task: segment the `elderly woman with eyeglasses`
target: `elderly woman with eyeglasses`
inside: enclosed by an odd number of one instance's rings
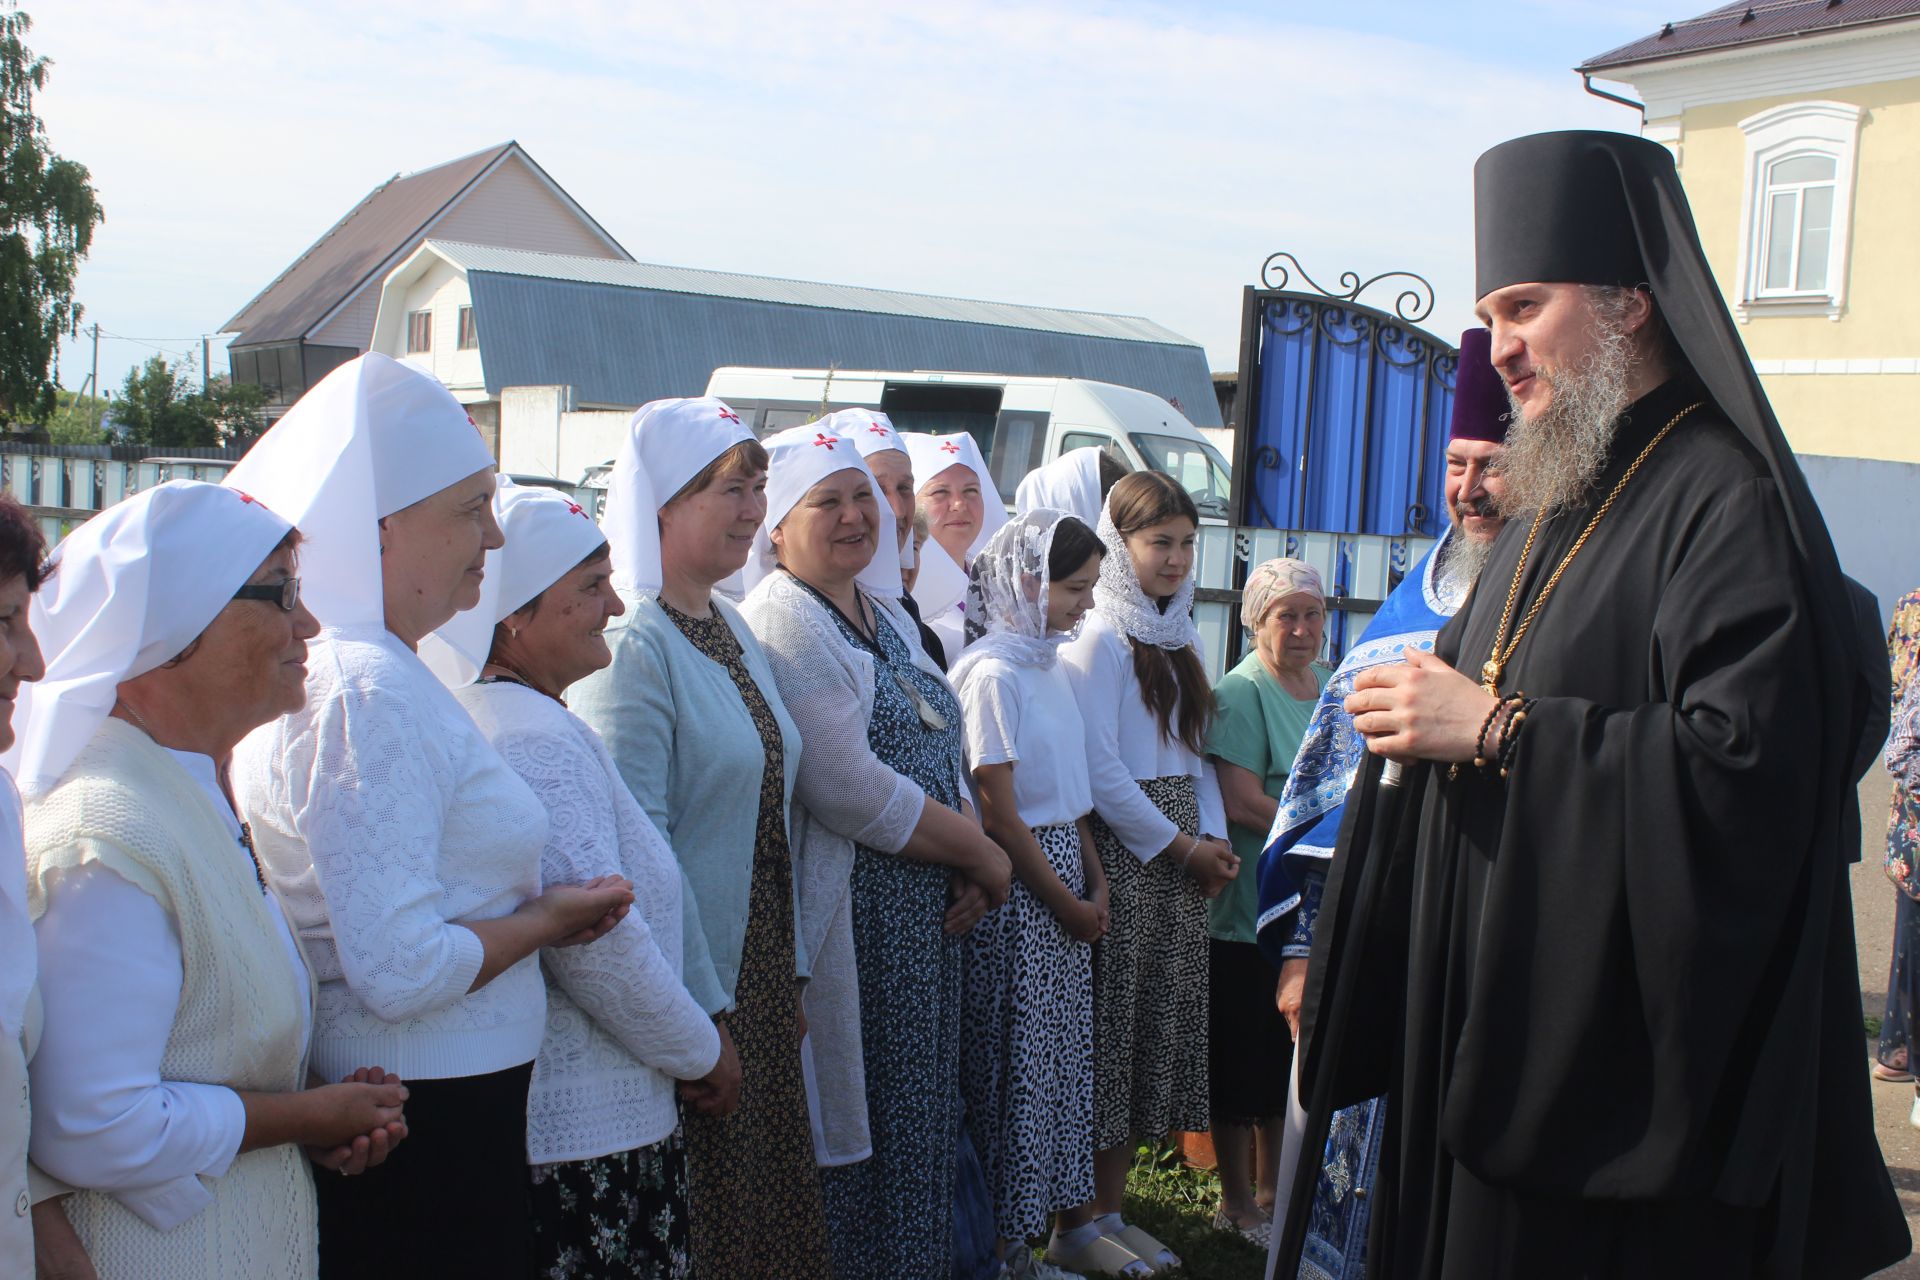
[[[34,1163],[79,1190],[61,1206],[101,1277],[308,1277],[317,1269],[316,1205],[308,1158],[349,1175],[381,1161],[405,1133],[406,1088],[377,1068],[341,1071],[348,1083],[308,1087],[313,995],[307,960],[257,863],[227,786],[227,760],[246,733],[303,705],[307,643],[319,628],[299,599],[293,526],[241,492],[192,481],[163,483],[95,517],[61,544],[32,616],[48,657],[44,682],[28,687],[16,768],[26,796],[25,833],[46,1031],[32,1064]]]

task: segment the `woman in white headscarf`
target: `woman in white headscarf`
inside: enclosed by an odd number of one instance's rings
[[[893,537],[885,538],[872,473],[844,438],[809,425],[771,437],[768,506],[751,572],[760,578],[741,610],[766,650],[783,701],[807,743],[795,793],[807,812],[795,826],[804,915],[835,922],[819,941],[807,1003],[819,1125],[844,1160],[822,1174],[837,1278],[947,1277],[952,1267],[955,1158],[959,1124],[960,936],[1008,891],[1009,861],[966,813],[959,704],[936,666],[913,640],[912,622],[883,592],[898,570]],[[850,944],[857,964],[857,992],[839,964]],[[852,1144],[871,1131],[870,1155]]]
[[[682,981],[682,879],[671,849],[631,794],[598,735],[561,700],[568,687],[611,661],[603,628],[625,609],[612,587],[609,544],[582,508],[562,493],[500,480],[494,505],[507,545],[489,553],[481,603],[444,625],[421,649],[496,749],[548,809],[549,835],[541,858],[546,884],[591,884],[622,877],[634,887],[635,909],[598,944],[542,951],[549,1010],[528,1104],[527,1142],[538,1276],[592,1275],[607,1280],[660,1280],[689,1274],[686,1160],[677,1132],[675,1080],[695,1081],[716,1092],[738,1089],[739,1065]]]
[[[1015,514],[1024,514],[1037,509],[1049,508],[1073,515],[1091,527],[1097,526],[1107,493],[1115,482],[1131,470],[1103,449],[1087,446],[1068,451],[1052,461],[1028,473],[1016,486]]]
[[[1111,926],[1095,950],[1094,1034],[1097,1216],[1058,1242],[1061,1257],[1074,1257],[1093,1231],[1117,1240],[1156,1272],[1179,1263],[1162,1243],[1121,1216],[1126,1171],[1137,1141],[1208,1128],[1208,951],[1204,901],[1236,876],[1239,863],[1223,839],[1226,823],[1217,788],[1201,758],[1214,705],[1191,612],[1198,515],[1191,498],[1169,475],[1152,471],[1129,474],[1110,490],[1098,530],[1106,549],[1091,615],[1062,654],[1082,716],[1095,811],[1091,826],[1109,884]]]
[[[45,679],[21,690],[22,733],[13,762],[25,792],[29,893],[36,924],[46,1028],[32,1065],[34,1163],[78,1189],[63,1207],[102,1278],[311,1277],[316,1266],[316,1208],[306,1152],[349,1175],[384,1155],[403,1134],[406,1088],[360,1062],[336,1072],[353,1082],[308,1089],[312,990],[307,963],[257,865],[225,784],[227,757],[245,733],[302,705],[307,642],[318,628],[301,601],[293,526],[241,491],[179,480],[145,491],[92,518],[61,543],[32,617],[48,654]]]
[[[296,522],[307,538],[302,581],[323,630],[310,648],[305,708],[250,735],[234,753],[233,785],[265,866],[313,957],[320,983],[312,1058],[326,1077],[371,1057],[408,1080],[413,1140],[368,1176],[320,1182],[321,1265],[326,1276],[526,1273],[531,1263],[525,1144],[527,1089],[547,1018],[537,952],[545,945],[589,941],[613,926],[631,899],[625,887],[540,886],[540,854],[549,830],[545,809],[414,651],[422,639],[480,598],[486,550],[500,546],[491,457],[465,412],[430,374],[375,354],[346,363],[314,388],[255,445],[227,480]]]
[[[1085,818],[1093,808],[1080,715],[1058,653],[1090,606],[1104,547],[1091,527],[1058,511],[1039,509],[1020,516],[997,532],[975,561],[968,616],[985,628],[954,669],[953,680],[966,714],[967,762],[979,791],[984,826],[1013,862],[1015,878],[1008,902],[987,915],[966,942],[962,1083],[1009,1276],[1054,1280],[1063,1274],[1053,1265],[1034,1261],[1028,1240],[1045,1233],[1052,1213],[1084,1206],[1093,1200],[1092,1101],[1093,1097],[1091,948],[1105,928],[1106,886]],[[1086,1261],[1107,1261],[1095,1248]]]
[[[861,409],[847,409],[830,415],[817,424],[852,441],[873,475],[881,495],[892,512],[902,575],[901,588],[894,596],[912,620],[922,647],[944,672],[948,665],[944,644],[926,623],[906,581],[914,564],[918,546],[915,540],[917,510],[912,462],[905,443],[884,413]]]
[[[948,664],[957,661],[966,643],[965,623],[967,581],[973,560],[1007,519],[1005,506],[974,436],[964,432],[945,435],[911,433],[904,438],[912,462],[918,507],[927,517],[931,536],[924,546],[914,594],[925,620],[941,639]]]
[[[574,710],[600,733],[631,792],[671,845],[686,878],[684,980],[739,1063],[738,1106],[730,1093],[688,1089],[685,1116],[693,1256],[702,1273],[717,1276],[827,1277],[830,1259],[803,1070],[797,982],[819,969],[812,963],[804,888],[797,909],[790,815],[802,737],[785,710],[761,644],[717,587],[741,572],[765,514],[766,452],[723,401],[705,397],[657,401],[636,412],[615,461],[604,519],[616,588],[627,613],[608,628],[611,664],[581,680],[570,693]]]

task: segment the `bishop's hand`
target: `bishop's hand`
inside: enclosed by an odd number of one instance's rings
[[[1399,761],[1427,760],[1445,763],[1469,763],[1474,757],[1477,737],[1496,701],[1481,686],[1429,652],[1409,650],[1405,664],[1378,666],[1362,671],[1344,704],[1371,752]]]

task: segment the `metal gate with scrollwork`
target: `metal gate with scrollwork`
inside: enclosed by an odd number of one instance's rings
[[[1457,348],[1415,325],[1433,310],[1432,288],[1422,277],[1398,271],[1363,281],[1352,271],[1341,275],[1342,293],[1321,289],[1288,253],[1276,253],[1262,267],[1262,287],[1245,290],[1240,371],[1235,411],[1237,524],[1278,529],[1436,537],[1445,525],[1441,496],[1446,432],[1452,404]],[[1392,314],[1356,302],[1362,291],[1384,280],[1404,280]],[[1295,272],[1315,293],[1286,289]]]
[[[1342,273],[1337,292],[1312,281],[1291,253],[1273,253],[1262,266],[1261,285],[1244,291],[1241,353],[1233,414],[1235,525],[1280,531],[1285,555],[1321,547],[1330,596],[1329,654],[1336,659],[1378,605],[1379,577],[1363,564],[1373,547],[1385,542],[1390,559],[1384,586],[1389,590],[1446,523],[1442,494],[1447,430],[1452,409],[1458,348],[1418,326],[1435,305],[1431,284],[1410,272],[1389,272],[1364,280],[1355,272]],[[1398,289],[1392,313],[1359,303],[1361,293],[1382,282]],[[1296,275],[1312,292],[1288,288]]]

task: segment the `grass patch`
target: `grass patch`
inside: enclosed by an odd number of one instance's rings
[[[1868,1037],[1876,1038],[1880,1036],[1882,1028],[1882,1018],[1867,1016],[1863,1018],[1864,1032]]]
[[[1139,1147],[1129,1172],[1124,1203],[1124,1217],[1159,1239],[1183,1260],[1180,1268],[1163,1274],[1160,1280],[1262,1280],[1266,1254],[1234,1233],[1215,1231],[1210,1224],[1219,1202],[1219,1185],[1214,1172],[1187,1167],[1176,1148],[1170,1145]]]

